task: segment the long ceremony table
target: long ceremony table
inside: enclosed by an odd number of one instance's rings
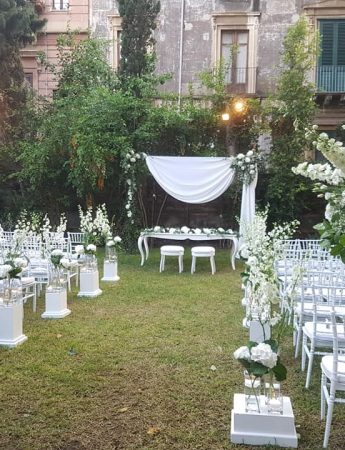
[[[177,233],[161,232],[153,232],[142,232],[138,239],[138,247],[141,257],[141,266],[143,266],[149,255],[149,251],[148,238],[162,239],[167,240],[176,240],[178,241],[183,240],[204,241],[227,240],[232,241],[230,256],[231,264],[233,269],[235,270],[235,259],[238,249],[238,238],[236,234],[224,233],[213,233],[209,234],[201,233],[200,234],[194,233],[185,233],[181,232]],[[144,244],[145,252],[144,254],[143,243]]]

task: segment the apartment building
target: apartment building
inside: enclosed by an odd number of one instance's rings
[[[226,78],[229,92],[242,96],[252,96],[264,98],[275,89],[284,35],[291,24],[295,23],[301,14],[306,14],[311,30],[318,29],[322,36],[322,52],[310,76],[317,86],[317,101],[320,108],[316,120],[323,129],[331,131],[345,119],[345,0],[220,0],[161,0],[161,11],[157,19],[157,28],[155,32],[158,73],[170,73],[173,78],[160,88],[165,92],[187,93],[191,83],[196,94],[202,95],[199,73],[215,65],[220,58],[229,62]],[[121,23],[116,0],[69,0],[35,0],[37,10],[48,19],[46,27],[34,46],[25,48],[22,53],[25,72],[34,89],[44,95],[50,96],[55,85],[49,72],[40,67],[35,58],[37,51],[44,50],[53,61],[56,56],[56,36],[66,31],[67,27],[80,30],[81,36],[90,27],[94,36],[109,40],[109,62],[115,71],[119,64],[121,49]]]
[[[33,0],[36,11],[41,18],[46,18],[47,22],[45,26],[39,34],[35,43],[21,50],[21,54],[25,77],[27,81],[32,87],[36,91],[41,95],[48,98],[52,95],[56,82],[51,72],[38,61],[37,56],[43,51],[47,56],[49,61],[54,64],[57,62],[57,37],[69,30],[77,30],[81,39],[88,34],[89,26],[89,13],[90,9],[89,0]]]

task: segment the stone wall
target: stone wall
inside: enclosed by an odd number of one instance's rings
[[[198,75],[201,71],[211,68],[214,62],[214,29],[213,14],[243,12],[248,13],[259,12],[258,23],[257,74],[257,82],[256,93],[263,97],[274,90],[284,35],[290,25],[297,21],[304,5],[311,4],[312,0],[188,0],[184,1],[183,55],[182,62],[182,92],[187,94],[189,84],[193,83],[195,94],[201,93]],[[161,11],[157,20],[157,28],[155,32],[158,73],[170,73],[173,77],[161,89],[166,92],[178,92],[178,87],[180,59],[181,7],[183,0],[161,0]],[[91,26],[94,36],[111,39],[109,15],[118,14],[116,0],[90,0],[91,4],[90,8]]]

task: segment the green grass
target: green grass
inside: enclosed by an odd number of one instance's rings
[[[100,283],[104,294],[94,299],[78,299],[76,288],[69,296],[69,304],[72,314],[63,320],[44,320],[40,318],[45,302],[40,298],[37,313],[32,313],[30,304],[25,305],[24,331],[29,340],[14,350],[0,349],[1,366],[0,379],[0,449],[53,449],[76,450],[86,449],[197,450],[244,449],[248,447],[232,445],[228,440],[233,393],[242,391],[243,377],[241,367],[233,360],[232,352],[246,342],[248,334],[242,327],[243,310],[241,306],[240,267],[235,273],[229,267],[228,250],[216,250],[217,273],[211,277],[208,259],[198,259],[196,274],[190,275],[190,257],[185,256],[185,273],[178,275],[176,258],[167,258],[165,273],[159,274],[159,254],[155,249],[144,267],[139,266],[139,256],[120,256],[119,269],[121,279],[117,284]],[[320,449],[322,443],[324,427],[319,421],[320,377],[316,362],[311,389],[307,391],[303,388],[305,377],[300,371],[299,361],[294,360],[289,337],[283,350],[283,361],[288,365],[288,379],[283,386],[284,393],[292,398],[300,440],[299,449]],[[331,448],[343,449],[343,428],[345,408],[336,405],[330,442]],[[212,371],[213,364],[218,370]]]

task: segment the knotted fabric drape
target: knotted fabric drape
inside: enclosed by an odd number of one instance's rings
[[[232,158],[218,157],[185,157],[147,156],[146,161],[147,165],[152,175],[163,190],[173,197],[183,202],[197,204],[209,202],[215,199],[225,192],[227,188],[231,185],[235,175],[235,171],[230,166]],[[254,217],[255,213],[255,191],[257,180],[257,176],[254,181],[249,185],[243,184],[240,218],[240,223],[250,223]]]
[[[173,197],[179,200],[187,203],[198,204],[209,202],[217,198],[226,191],[232,182],[235,174],[234,170],[230,168],[230,158],[220,157],[173,157],[147,156],[146,162],[151,173],[163,190]]]

